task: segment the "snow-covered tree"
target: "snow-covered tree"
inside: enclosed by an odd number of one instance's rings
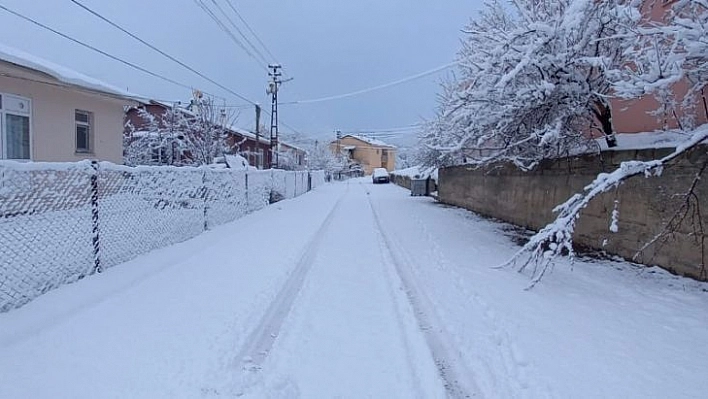
[[[623,39],[639,21],[639,12],[633,0],[556,0],[552,1],[514,0],[507,6],[497,1],[488,2],[478,18],[473,19],[465,31],[463,47],[458,56],[460,64],[457,78],[445,82],[438,116],[426,136],[428,147],[446,153],[455,153],[458,160],[482,164],[505,159],[514,161],[519,166],[530,167],[543,158],[567,154],[576,147],[589,143],[589,133],[598,132],[605,136],[610,147],[616,143],[609,98],[612,94],[612,77],[608,72],[619,68],[627,59],[625,49],[633,42]]]
[[[552,264],[554,258],[563,255],[574,256],[572,241],[576,222],[581,212],[594,198],[617,187],[628,179],[638,176],[650,177],[659,175],[678,158],[685,153],[703,146],[696,151],[706,152],[705,144],[708,140],[708,124],[693,126],[699,113],[703,113],[703,121],[708,118],[705,89],[708,84],[708,0],[678,0],[665,21],[646,21],[637,27],[634,46],[625,48],[625,54],[631,61],[612,73],[617,79],[613,86],[617,94],[627,98],[632,98],[645,95],[655,95],[662,106],[657,112],[672,112],[684,132],[690,133],[689,137],[670,154],[662,158],[650,161],[625,161],[614,172],[601,174],[580,193],[575,195],[555,208],[557,218],[533,236],[508,264],[521,262],[520,269],[533,268],[534,283],[540,280]],[[698,204],[696,188],[708,166],[705,162],[698,169],[691,183],[684,192],[674,194],[680,204],[656,236],[641,247],[635,257],[648,247],[667,240],[674,233],[683,227],[690,229],[696,238],[701,253],[706,253],[706,233]],[[613,226],[619,216],[615,208],[611,216]],[[703,278],[708,278],[706,263],[702,267]],[[687,85],[685,90],[681,90],[681,84]]]
[[[201,165],[213,163],[215,158],[223,155],[226,151],[225,142],[228,132],[228,126],[232,125],[235,120],[235,115],[216,105],[212,99],[208,98],[196,100],[187,108],[177,107],[168,107],[163,115],[159,116],[151,114],[143,109],[138,110],[140,116],[144,122],[139,128],[129,125],[129,130],[125,137],[125,143],[124,160],[127,165]]]
[[[342,170],[347,166],[347,160],[342,157],[339,157],[335,155],[326,143],[322,143],[316,141],[307,147],[308,153],[308,165],[310,170],[324,170],[328,175]]]
[[[615,134],[609,100],[613,97],[630,98],[651,95],[658,99],[662,107],[657,113],[672,113],[684,131],[692,135],[669,156],[648,162],[626,161],[614,172],[600,175],[582,191],[555,208],[557,219],[538,232],[507,264],[520,264],[521,271],[533,267],[534,284],[544,275],[556,256],[573,255],[572,237],[579,214],[593,198],[616,187],[634,176],[656,176],[685,152],[696,148],[708,139],[708,125],[696,128],[688,121],[700,111],[708,118],[708,105],[705,101],[708,70],[708,0],[678,0],[665,21],[652,21],[640,12],[644,2],[633,0],[512,0],[507,4],[489,1],[484,10],[466,29],[462,49],[457,56],[460,64],[457,74],[443,83],[436,118],[429,123],[423,138],[426,160],[430,166],[468,163],[483,165],[498,161],[510,161],[523,168],[531,167],[542,158],[563,155],[588,142],[589,133],[600,133],[612,146]],[[659,234],[646,245],[661,241],[687,219],[696,200],[695,188],[707,166],[703,165],[696,174],[693,184],[682,193],[683,203]],[[695,236],[706,237],[699,217],[694,229]],[[619,218],[617,209],[608,217]],[[686,90],[676,90],[681,84],[688,86]],[[700,251],[705,252],[703,238]]]
[[[655,95],[662,106],[654,113],[662,115],[669,115],[677,121],[680,128],[689,130],[695,127],[697,120],[708,120],[708,103],[705,99],[707,94],[708,74],[708,0],[678,0],[668,11],[665,19],[661,21],[646,20],[637,28],[635,45],[627,49],[627,54],[631,60],[620,70],[615,72],[617,80],[615,87],[617,94],[625,98],[634,98],[645,95]]]

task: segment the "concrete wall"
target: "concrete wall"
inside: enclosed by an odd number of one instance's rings
[[[391,182],[406,189],[411,190],[412,185],[411,178],[405,175],[399,175],[394,173],[390,173]],[[431,179],[426,179],[427,189],[427,193],[431,195],[438,189],[435,180]]]
[[[123,145],[122,139],[124,120],[124,105],[128,105],[131,101],[109,97],[66,87],[49,77],[9,64],[0,62],[0,73],[11,76],[0,76],[0,93],[11,94],[30,99],[32,108],[30,133],[31,147],[31,161],[76,161],[84,159],[99,159],[122,164]],[[76,153],[75,114],[76,109],[93,113],[92,127],[93,131],[93,151],[89,153]]]
[[[441,169],[439,173],[439,198],[441,202],[466,208],[478,213],[532,229],[537,230],[553,220],[552,208],[566,201],[573,194],[579,192],[600,173],[614,171],[622,161],[655,159],[670,153],[671,149],[606,152],[599,156],[593,155],[545,162],[533,171],[524,172],[509,164],[476,170],[463,166]],[[657,235],[680,205],[682,198],[677,198],[674,194],[686,192],[698,170],[708,159],[706,147],[701,147],[680,158],[676,164],[666,169],[660,177],[646,178],[640,176],[632,178],[616,189],[593,200],[582,213],[577,225],[575,240],[576,244],[599,249],[630,259],[643,245]],[[702,214],[700,218],[689,217],[676,234],[664,245],[649,247],[637,260],[642,263],[661,266],[672,272],[706,280],[706,270],[700,266],[707,253],[701,253],[699,237],[694,236],[690,220],[700,220],[708,229],[708,176],[704,176],[704,180],[699,182],[696,192]],[[615,200],[619,200],[619,230],[616,234],[609,231]]]

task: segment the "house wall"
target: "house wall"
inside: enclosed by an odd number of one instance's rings
[[[512,165],[502,164],[480,169],[462,166],[440,169],[437,193],[441,202],[465,208],[487,216],[532,229],[538,230],[554,220],[553,208],[579,192],[600,173],[615,170],[621,162],[631,160],[653,160],[669,154],[673,149],[614,151],[603,152],[600,158],[596,155],[545,161],[533,171],[525,172]],[[707,147],[699,147],[681,157],[658,177],[645,178],[640,176],[629,179],[617,189],[595,198],[582,212],[576,226],[575,243],[631,259],[642,246],[659,234],[682,203],[682,197],[676,195],[687,191],[701,167],[708,161]],[[689,214],[684,223],[665,245],[650,246],[637,260],[642,263],[661,266],[673,272],[705,280],[707,271],[699,265],[708,255],[706,248],[701,254],[700,240],[706,238],[705,234],[696,234],[690,221],[699,221],[708,227],[708,213]],[[700,210],[708,209],[708,185],[703,179],[695,188]],[[616,233],[610,232],[611,215],[615,206],[618,199],[619,229]]]
[[[303,170],[307,169],[307,152],[299,148],[280,142],[279,145],[281,153],[286,153],[290,155],[295,163],[295,170]]]
[[[648,95],[640,98],[631,100],[611,99],[611,106],[613,114],[613,122],[616,132],[621,133],[649,132],[667,129],[675,129],[680,128],[678,118],[684,118],[683,113],[679,109],[675,115],[672,112],[656,116],[649,114],[659,109],[660,105],[653,95]],[[665,23],[667,17],[675,0],[645,0],[640,8],[646,23]],[[696,126],[708,122],[708,116],[703,104],[703,98],[697,98]],[[682,101],[689,87],[687,81],[683,80],[671,87],[677,97],[678,101]],[[704,90],[703,97],[708,98],[708,91]]]
[[[112,98],[63,86],[51,78],[29,70],[6,63],[0,62],[0,92],[17,95],[32,100],[31,125],[31,160],[36,161],[77,161],[85,159],[96,159],[121,163],[123,158],[122,138],[124,119],[124,105],[129,104],[129,100]],[[92,112],[93,148],[92,153],[76,153],[75,110]],[[13,77],[2,76],[6,74]]]
[[[346,146],[355,146],[352,157],[359,162],[367,175],[371,174],[375,168],[385,167],[389,172],[395,170],[395,164],[396,152],[395,148],[375,146],[352,137],[345,137],[331,144],[332,149],[336,152],[337,147],[342,148]],[[388,151],[388,161],[385,163],[382,162],[382,151]]]
[[[246,157],[250,165],[259,167],[263,169],[270,169],[272,154],[270,150],[270,143],[262,141],[265,136],[261,135],[261,138],[257,144],[255,138],[246,137],[244,141],[244,137],[235,133],[229,135],[226,140],[226,145],[238,152],[247,152],[251,154]],[[263,158],[262,165],[256,165],[257,158],[256,154],[260,148],[263,152]]]

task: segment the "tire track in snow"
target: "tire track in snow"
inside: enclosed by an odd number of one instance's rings
[[[510,334],[504,328],[492,305],[482,298],[482,296],[468,285],[464,284],[465,279],[458,270],[459,266],[449,261],[440,245],[422,219],[417,215],[413,213],[412,218],[423,233],[433,252],[441,271],[452,276],[453,285],[465,298],[469,298],[479,306],[483,320],[478,320],[489,327],[491,331],[489,344],[497,348],[504,370],[502,376],[509,376],[501,381],[497,380],[499,372],[487,364],[485,368],[488,378],[495,383],[494,390],[503,396],[526,397],[530,395],[542,393],[544,397],[552,397],[551,393],[539,384],[533,384],[528,375],[528,369],[529,365],[524,354]],[[484,374],[485,370],[477,370]],[[529,391],[532,386],[535,390]],[[505,390],[513,387],[511,391]]]
[[[251,373],[259,371],[262,365],[268,356],[279,334],[284,321],[290,312],[293,304],[303,286],[306,277],[311,268],[312,264],[320,246],[321,242],[330,226],[335,215],[346,195],[346,191],[338,200],[328,214],[320,227],[306,246],[303,254],[298,261],[297,264],[279,292],[271,303],[256,327],[247,338],[236,358],[237,363],[242,366],[242,372]]]
[[[370,197],[368,201],[374,216],[376,228],[383,241],[396,274],[400,280],[405,291],[408,301],[412,308],[417,322],[432,355],[440,376],[443,381],[447,395],[451,398],[464,398],[481,397],[481,393],[473,379],[463,377],[473,375],[466,368],[462,360],[453,349],[448,347],[445,342],[453,342],[446,337],[447,333],[428,298],[418,285],[409,269],[405,266],[412,263],[410,257],[396,245],[394,241],[386,234],[377,212]]]

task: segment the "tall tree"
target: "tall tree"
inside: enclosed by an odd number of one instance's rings
[[[223,155],[227,150],[225,142],[230,126],[234,123],[236,118],[235,114],[217,106],[211,98],[203,98],[194,101],[189,108],[176,107],[168,107],[162,116],[156,116],[142,109],[137,112],[144,122],[139,128],[130,125],[125,140],[124,162],[129,165],[192,165],[196,166],[213,163],[216,157]]]
[[[460,66],[457,78],[444,84],[440,112],[428,135],[427,145],[436,150],[461,154],[465,161],[482,164],[505,159],[527,168],[544,158],[566,154],[589,143],[589,133],[601,133],[610,147],[616,144],[609,99],[613,89],[611,72],[627,61],[626,50],[632,42],[619,39],[628,35],[639,20],[639,12],[634,1],[624,0],[514,0],[509,8],[496,1],[488,2],[479,17],[472,20],[466,29],[462,49],[458,55]]]

